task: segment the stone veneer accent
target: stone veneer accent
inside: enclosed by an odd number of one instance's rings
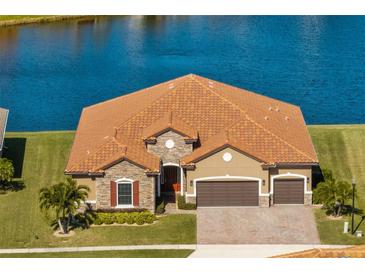
[[[304,205],[312,205],[312,194],[304,194]]]
[[[269,207],[270,205],[270,197],[268,196],[259,196],[259,206],[262,207]]]
[[[131,163],[127,161],[123,161],[105,170],[105,176],[96,178],[96,209],[105,208],[111,208],[110,191],[110,182],[113,181],[124,178],[133,179],[131,180],[139,181],[139,208],[145,208],[153,212],[155,211],[155,184],[153,175],[152,177],[146,175],[144,169]]]
[[[178,134],[173,131],[169,131],[162,134],[156,138],[156,144],[147,144],[147,151],[161,158],[162,163],[174,163],[179,164],[180,159],[185,156],[191,154],[193,150],[193,144],[187,144],[182,136]],[[165,143],[169,139],[173,140],[176,145],[170,149],[166,148]]]

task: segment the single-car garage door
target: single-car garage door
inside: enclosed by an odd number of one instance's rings
[[[197,181],[197,206],[204,207],[213,207],[236,206],[259,206],[258,190],[258,181]]]
[[[304,204],[304,180],[302,179],[294,180],[296,179],[288,179],[286,180],[282,179],[278,180],[278,179],[274,181],[274,204]]]

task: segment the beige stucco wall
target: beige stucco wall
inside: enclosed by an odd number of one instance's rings
[[[196,167],[195,170],[186,170],[187,176],[187,194],[193,194],[193,186],[189,183],[197,178],[217,176],[226,176],[227,174],[231,176],[242,176],[259,178],[265,181],[262,186],[262,193],[268,193],[269,189],[269,182],[268,171],[263,169],[260,162],[245,155],[235,150],[230,148],[226,148],[196,163]],[[225,162],[223,159],[223,154],[227,152],[232,153],[232,160],[229,162]]]
[[[85,185],[89,187],[90,189],[88,196],[88,201],[95,201],[96,199],[96,181],[89,177],[85,177],[87,178],[74,178],[77,182],[78,185]]]

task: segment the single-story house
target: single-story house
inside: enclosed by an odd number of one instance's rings
[[[187,202],[197,203],[198,207],[255,206],[268,207],[274,204],[301,204],[310,205],[312,201],[312,168],[318,165],[317,157],[300,108],[290,104],[196,75],[191,74],[88,107],[83,109],[65,173],[76,179],[78,183],[88,185],[91,190],[88,201],[98,208],[146,208],[154,212],[157,197],[179,193],[184,196]]]
[[[4,141],[6,128],[8,116],[9,111],[6,109],[0,107],[0,157],[1,157],[3,152],[4,146]]]

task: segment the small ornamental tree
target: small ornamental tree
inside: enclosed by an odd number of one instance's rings
[[[324,182],[320,182],[314,190],[313,193],[313,198],[315,203],[322,203],[324,208],[330,213],[337,217],[342,215],[345,203],[352,197],[352,189],[351,184],[346,181],[337,181],[330,170],[323,170]]]
[[[11,182],[14,176],[14,172],[15,172],[13,164],[11,160],[4,158],[0,158],[0,183],[4,183]]]
[[[40,190],[40,198],[39,196],[40,208],[41,210],[47,212],[51,210],[55,213],[60,231],[65,234],[67,234],[71,219],[77,213],[77,209],[80,208],[81,203],[86,201],[88,196],[89,188],[84,185],[77,185],[76,181],[71,178],[67,178],[66,182],[62,182]]]

